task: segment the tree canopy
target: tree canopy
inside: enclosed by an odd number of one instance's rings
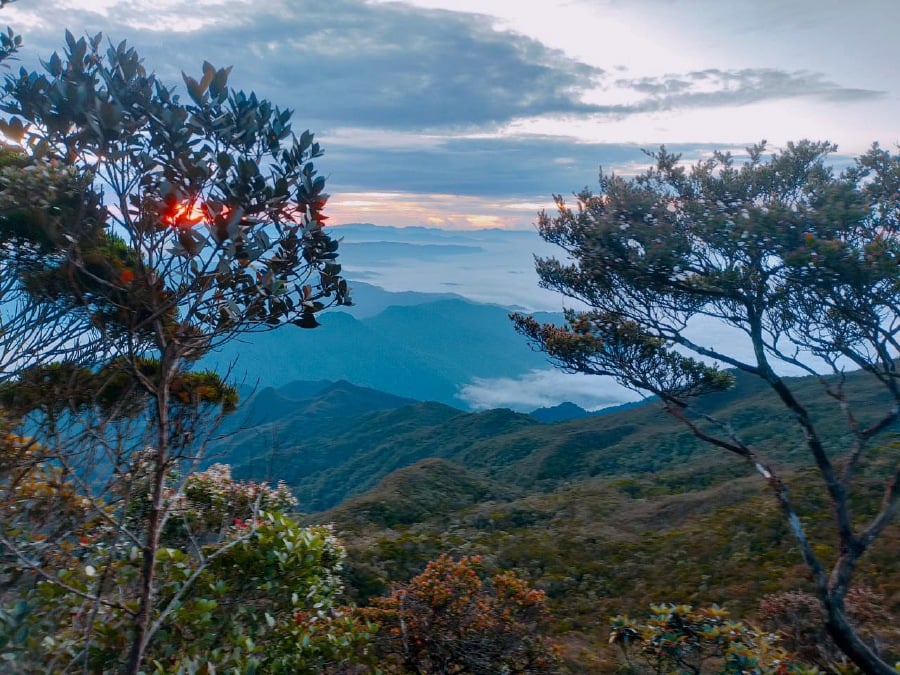
[[[874,469],[871,454],[880,437],[898,426],[900,395],[900,158],[876,145],[839,175],[829,164],[829,155],[837,149],[831,143],[801,141],[767,157],[764,143],[748,149],[749,159],[739,167],[730,154],[718,152],[688,168],[664,148],[651,154],[656,164],[634,178],[600,174],[600,191],[580,191],[572,207],[557,195],[557,214],[540,213],[538,225],[542,238],[561,247],[564,257],[536,260],[542,286],[564,294],[588,309],[567,311],[565,326],[542,324],[525,315],[513,315],[517,329],[567,370],[614,377],[628,387],[658,396],[667,410],[689,426],[696,435],[749,461],[770,484],[793,530],[826,611],[829,632],[841,648],[867,672],[894,673],[854,632],[845,616],[844,601],[856,563],[894,516],[900,491],[900,464],[895,449],[881,454]],[[743,442],[724,420],[710,419],[693,403],[697,396],[729,388],[734,376],[725,367],[762,379],[792,415],[831,500],[841,550],[830,571],[811,546],[785,485],[765,453]],[[840,444],[824,436],[784,376],[789,369],[822,377],[822,395],[834,400],[835,412],[846,420],[846,436]],[[862,369],[883,387],[883,407],[856,411],[841,376],[848,369]],[[886,481],[880,502],[854,513],[850,505],[854,475],[862,469],[881,470]],[[714,343],[702,327],[727,325],[737,339]],[[873,512],[863,521],[859,512]]]
[[[312,161],[322,153],[310,132],[294,136],[290,111],[226,85],[231,68],[218,69],[205,62],[200,80],[185,75],[187,101],[145,70],[137,53],[123,42],[102,51],[101,36],[77,39],[67,33],[67,52],[50,56],[41,73],[22,70],[6,78],[2,108],[8,115],[0,127],[6,135],[24,144],[25,157],[12,162],[4,173],[6,207],[2,227],[4,278],[21,282],[4,290],[5,305],[55,307],[56,330],[70,341],[60,346],[70,355],[73,335],[85,350],[114,354],[164,349],[178,341],[182,354],[195,355],[240,332],[259,330],[291,322],[308,328],[316,324],[314,316],[326,303],[347,301],[347,288],[336,262],[337,243],[323,231],[324,178],[317,175]],[[5,316],[6,337],[17,327],[16,316]],[[48,349],[44,344],[39,358],[46,361]]]
[[[294,133],[291,111],[227,85],[231,69],[204,63],[199,79],[184,74],[185,96],[159,80],[125,42],[105,45],[101,35],[78,38],[66,31],[64,53],[52,53],[35,73],[22,68],[7,75],[0,91],[0,131],[13,142],[0,155],[0,410],[14,434],[41,448],[40,458],[18,457],[0,477],[3,512],[0,527],[6,574],[23,598],[36,598],[52,585],[91,620],[71,627],[76,637],[51,656],[71,666],[95,659],[102,616],[118,629],[117,667],[136,674],[178,617],[178,607],[213,570],[274,526],[276,539],[293,526],[275,514],[257,524],[261,496],[245,505],[250,525],[245,533],[208,525],[178,509],[192,488],[191,478],[203,461],[205,441],[221,416],[234,408],[238,396],[220,373],[196,371],[194,362],[212,349],[243,334],[285,326],[316,327],[316,314],[329,305],[350,302],[337,257],[338,243],[323,230],[327,193],[313,163],[323,152],[310,132]],[[34,510],[17,489],[23,479],[60,492],[56,502],[80,508],[77,528],[64,527],[72,509],[64,509],[55,523],[53,507]],[[3,57],[19,45],[12,33],[0,42]],[[37,586],[22,582],[22,569],[37,575]],[[61,560],[57,552],[74,546],[79,555]],[[174,563],[195,573],[172,578]],[[97,544],[88,553],[79,548],[84,537]],[[290,537],[316,537],[298,530]]]

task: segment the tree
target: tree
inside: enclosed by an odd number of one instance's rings
[[[401,672],[426,673],[549,673],[558,671],[559,664],[555,649],[540,632],[541,625],[548,618],[544,593],[534,589],[513,573],[505,572],[486,579],[479,556],[465,557],[455,560],[445,554],[428,564],[423,572],[385,598],[376,599],[366,614],[381,626],[376,646],[382,658],[382,667],[401,666]]]
[[[342,589],[339,577],[344,551],[327,527],[300,528],[282,511],[297,504],[286,487],[234,481],[227,466],[216,465],[187,477],[183,493],[176,492],[179,476],[169,475],[167,497],[174,503],[157,558],[154,632],[158,637],[150,642],[145,656],[156,672],[196,672],[203,669],[238,672],[322,673],[355,662],[374,628],[358,620],[351,609],[337,605]],[[68,517],[55,516],[49,523],[70,523],[76,537],[38,536],[39,541],[53,540],[55,580],[42,579],[30,587],[19,578],[8,579],[8,587],[17,588],[16,601],[0,611],[0,659],[17,673],[56,672],[79,664],[92,673],[115,670],[128,649],[133,619],[128,603],[140,581],[140,557],[137,550],[102,518],[91,517],[95,503],[78,494],[77,487],[39,459],[41,450],[36,444],[8,435],[0,445],[4,450],[4,469],[16,462],[14,491],[7,482],[0,491],[4,507],[25,506],[19,525],[33,530],[49,521],[41,516],[56,510]],[[129,520],[146,518],[147,494],[130,490],[122,494]],[[96,589],[104,585],[110,590],[102,595]]]
[[[838,649],[825,629],[825,622],[821,604],[814,595],[800,590],[765,595],[760,601],[758,619],[766,630],[775,631],[782,636],[782,645],[805,662],[814,664],[828,672],[847,665],[846,656]],[[900,633],[896,620],[884,608],[885,598],[863,586],[855,586],[847,593],[846,606],[849,615],[864,631],[867,641],[882,644],[889,655],[897,656]]]
[[[819,671],[798,662],[779,645],[779,636],[775,633],[768,633],[746,624],[729,620],[728,612],[718,607],[694,608],[689,605],[651,605],[651,614],[645,621],[637,621],[623,615],[612,618],[610,642],[620,648],[625,660],[628,673],[714,673],[733,674],[753,673],[761,675],[817,675]]]
[[[565,326],[543,325],[524,315],[513,316],[517,329],[566,370],[611,376],[630,388],[658,396],[666,410],[688,426],[696,436],[749,462],[769,484],[794,534],[825,611],[828,632],[843,651],[867,673],[895,673],[857,634],[847,619],[845,600],[856,565],[894,516],[900,491],[900,466],[896,447],[886,447],[877,461],[870,461],[879,437],[896,428],[900,407],[900,264],[900,158],[875,146],[839,176],[826,163],[833,144],[801,141],[766,159],[764,143],[748,149],[750,160],[738,168],[729,154],[718,153],[687,170],[665,147],[653,155],[655,166],[633,179],[600,173],[600,193],[580,192],[575,209],[556,196],[557,215],[539,214],[540,236],[564,249],[566,259],[537,259],[540,284],[585,304],[587,311],[567,311]],[[702,394],[728,389],[734,377],[721,365],[757,378],[768,386],[795,422],[832,505],[839,553],[830,570],[812,546],[782,478],[764,454],[741,439],[725,421],[709,419],[693,401]],[[823,397],[833,400],[835,413],[846,419],[846,439],[825,438],[807,407],[782,374],[787,366],[821,378]],[[884,393],[882,410],[856,410],[843,374],[847,368],[862,370]],[[885,483],[880,502],[851,509],[854,476],[863,469],[884,474]],[[741,341],[714,345],[697,332],[697,322],[713,321],[731,328]]]
[[[110,599],[103,579],[86,580],[97,608],[116,604],[129,618],[126,672],[137,673],[160,625],[161,542],[191,473],[202,462],[204,438],[236,403],[236,392],[216,373],[194,371],[196,359],[241,334],[284,326],[316,327],[315,315],[330,304],[350,301],[336,260],[338,244],[323,231],[324,183],[312,164],[322,151],[309,132],[293,134],[290,111],[228,86],[229,71],[204,63],[200,79],[184,75],[187,101],[146,71],[137,53],[124,42],[101,49],[102,36],[77,39],[67,31],[64,55],[52,54],[39,73],[21,70],[6,77],[2,92],[0,131],[19,145],[0,156],[0,393],[4,415],[15,420],[19,433],[39,440],[49,463],[85,501],[92,518],[103,520],[122,546],[106,547],[104,569],[114,565],[125,550],[136,550],[141,561],[135,597]],[[58,583],[52,563],[53,541],[3,521],[0,537],[5,552],[49,583]],[[138,519],[127,512],[135,494],[146,495],[146,507]],[[209,560],[199,539],[188,537],[189,554]]]

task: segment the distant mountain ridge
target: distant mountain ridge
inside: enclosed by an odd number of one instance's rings
[[[323,421],[332,421],[373,411],[415,404],[415,400],[396,396],[369,388],[357,386],[343,380],[335,382],[324,380],[314,381],[294,381],[278,388],[266,387],[252,393],[240,406],[238,411],[227,418],[222,428],[224,434],[238,433],[269,424],[282,422],[298,415],[319,415]]]
[[[321,511],[370,489],[390,473],[426,459],[443,459],[510,487],[532,490],[602,475],[651,475],[663,470],[677,472],[698,461],[712,470],[745,471],[744,465],[706,446],[673,419],[663,414],[654,400],[631,404],[603,414],[549,424],[504,408],[469,414],[437,402],[420,402],[339,381],[321,388],[308,398],[284,402],[287,397],[273,390],[260,390],[261,404],[251,398],[235,416],[248,421],[212,448],[218,456],[235,465],[235,475],[249,478],[284,479],[296,492],[305,511]],[[766,442],[781,461],[791,462],[797,452],[803,453],[803,439],[776,400],[752,378],[739,377],[734,389],[697,400],[697,410],[729,420],[747,442]],[[822,420],[824,429],[841,430],[840,417],[835,415],[835,403],[821,396],[815,378],[796,378],[797,395],[808,404],[811,413]],[[861,403],[874,405],[878,398],[860,373],[850,373],[846,387]],[[252,412],[258,404],[271,413],[256,425]],[[322,385],[299,384],[288,387],[301,392],[312,392]],[[276,418],[276,410],[287,412]]]
[[[605,415],[639,406],[652,399],[652,397],[641,401],[631,402],[590,411],[585,409],[570,401],[566,401],[555,406],[539,408],[531,411],[529,415],[539,421],[545,423],[552,423]]]
[[[541,288],[534,267],[534,255],[543,257],[560,254],[557,247],[544,241],[535,230],[477,229],[451,230],[438,228],[377,226],[369,224],[348,224],[330,228],[331,234],[340,239],[339,261],[352,290],[360,282],[367,282],[392,291],[455,292],[473,301],[519,308],[529,311],[538,309],[557,311],[563,306],[560,296],[555,292]]]
[[[530,416],[543,423],[551,423],[585,418],[591,416],[590,412],[571,402],[567,401],[551,407],[545,407],[536,409],[529,413]]]
[[[395,395],[424,401],[431,400],[462,408],[467,404],[457,396],[462,388],[474,379],[515,378],[547,365],[544,356],[533,351],[512,328],[507,308],[472,302],[451,294],[391,294],[371,286],[362,285],[361,290],[370,306],[382,307],[378,313],[327,311],[321,317],[322,328],[304,330],[288,326],[281,330],[247,336],[205,357],[199,365],[223,372],[229,371],[252,388],[280,387],[294,381],[345,380],[360,386],[375,388]]]
[[[463,297],[457,294],[447,292],[443,293],[428,293],[416,291],[401,291],[389,292],[374,285],[358,281],[354,281],[351,289],[353,305],[342,307],[333,311],[339,311],[349,314],[358,319],[363,319],[375,316],[392,306],[399,306],[420,305],[435,301],[455,299],[465,301]]]

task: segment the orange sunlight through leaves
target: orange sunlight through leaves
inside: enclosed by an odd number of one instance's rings
[[[207,223],[212,220],[214,216],[206,205],[195,201],[179,203],[174,205],[164,213],[162,217],[165,225],[182,230],[187,230],[202,223]],[[221,214],[226,216],[229,211],[228,207],[222,207]]]

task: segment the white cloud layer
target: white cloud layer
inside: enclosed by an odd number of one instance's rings
[[[474,379],[459,391],[458,397],[475,410],[498,408],[508,408],[522,412],[530,412],[541,407],[551,407],[567,401],[574,403],[589,411],[597,410],[641,399],[638,394],[619,385],[612,378],[565,373],[555,369],[534,370],[519,378]]]

